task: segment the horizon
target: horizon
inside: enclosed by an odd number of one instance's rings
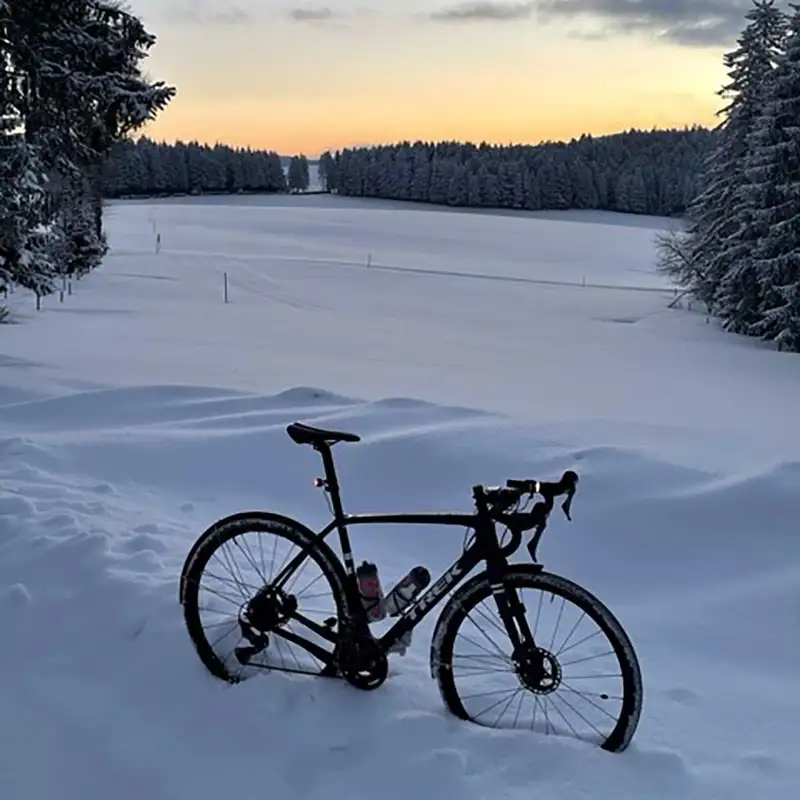
[[[315,160],[323,151],[409,141],[461,141],[535,145],[545,141],[566,141],[584,134],[602,136],[628,131],[715,125],[722,102],[717,93],[725,78],[722,55],[735,42],[751,0],[554,0],[461,2],[448,0],[408,0],[400,10],[383,9],[373,0],[333,0],[329,4],[247,0],[223,4],[205,0],[128,0],[131,9],[159,39],[144,67],[149,75],[178,88],[176,99],[138,134],[169,142],[180,140],[271,150],[286,156],[300,152]]]

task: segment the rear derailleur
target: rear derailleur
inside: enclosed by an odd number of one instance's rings
[[[265,650],[269,644],[269,633],[287,622],[296,611],[298,606],[296,598],[272,587],[264,587],[241,608],[238,619],[242,638],[233,653],[241,665],[248,665],[252,658]]]

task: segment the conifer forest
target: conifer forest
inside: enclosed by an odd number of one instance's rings
[[[320,190],[335,194],[467,207],[543,210],[592,209],[683,218],[683,228],[657,236],[658,268],[729,331],[767,340],[782,350],[800,351],[800,8],[791,2],[785,11],[773,0],[752,0],[735,46],[723,57],[728,80],[720,90],[719,124],[712,130],[698,126],[669,130],[641,130],[532,145],[411,141],[323,152],[318,160]],[[0,285],[14,283],[46,295],[64,275],[83,274],[99,264],[107,249],[103,225],[103,199],[181,194],[302,192],[309,189],[309,162],[304,154],[292,156],[287,166],[278,152],[195,142],[156,142],[140,133],[173,99],[176,89],[145,77],[141,64],[156,40],[139,20],[113,0],[0,0],[0,67],[3,71],[0,111]]]

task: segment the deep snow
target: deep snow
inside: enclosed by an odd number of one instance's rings
[[[403,797],[522,798],[789,798],[800,788],[797,618],[800,599],[800,431],[796,424],[800,360],[717,331],[700,315],[665,308],[673,295],[652,272],[652,228],[665,223],[604,215],[512,215],[470,214],[311,198],[115,204],[109,218],[114,250],[101,270],[76,284],[64,303],[47,297],[39,314],[24,293],[11,295],[17,324],[0,328],[0,631],[0,797],[12,800],[119,798]],[[328,520],[324,502],[311,483],[321,468],[313,451],[290,443],[284,425],[295,419],[356,431],[364,441],[335,448],[349,510],[469,510],[470,486],[522,476],[550,478],[574,467],[583,477],[570,524],[554,516],[539,553],[549,569],[582,583],[609,605],[630,633],[642,664],[646,705],[633,747],[617,756],[566,739],[483,729],[448,717],[428,673],[429,617],[381,690],[363,694],[337,682],[270,675],[230,688],[206,675],[187,639],[177,601],[177,575],[196,535],[222,514],[253,508],[277,509],[316,527]],[[356,529],[356,555],[378,561],[386,586],[418,562],[437,574],[461,551],[462,531]],[[223,273],[228,274],[230,304],[222,303]]]

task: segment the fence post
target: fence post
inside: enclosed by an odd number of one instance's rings
[[[371,253],[372,252],[368,253],[367,262],[366,264],[367,268],[371,267]]]
[[[224,289],[223,293],[224,299],[224,303],[228,303],[228,275],[227,271],[223,273],[223,279]]]

